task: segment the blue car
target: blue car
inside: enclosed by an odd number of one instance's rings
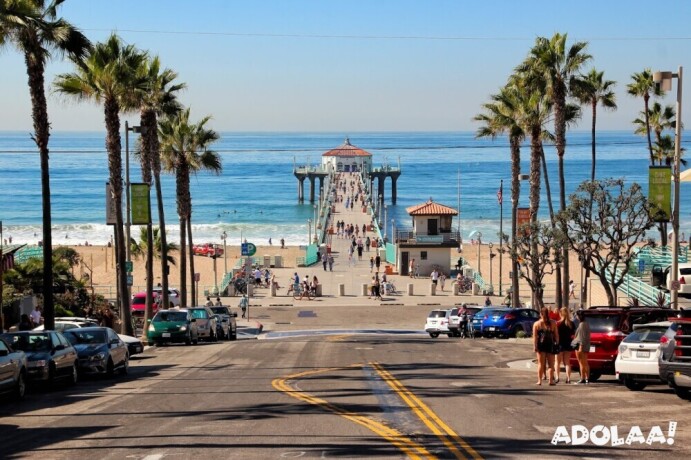
[[[477,314],[476,318],[484,313],[482,320],[481,330],[483,337],[515,337],[519,332],[523,332],[528,336],[532,335],[532,328],[534,323],[539,320],[539,312],[535,310],[527,308],[493,308],[491,309],[485,309]]]

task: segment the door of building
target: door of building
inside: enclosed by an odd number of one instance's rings
[[[438,233],[438,223],[437,219],[428,219],[428,235],[437,235]]]
[[[406,252],[401,252],[400,269],[401,274],[402,276],[409,275],[409,252],[405,251]]]

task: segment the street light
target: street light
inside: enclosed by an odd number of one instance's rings
[[[384,227],[384,232],[385,230],[384,237],[386,240],[387,236],[387,224],[386,226],[387,218],[387,209],[388,207],[385,203],[384,208],[384,221],[383,219]]]
[[[492,259],[493,259],[495,255],[492,251],[493,247],[493,243],[489,242],[488,244],[489,252],[490,275],[490,291],[493,291],[493,278]]]
[[[314,211],[314,218],[313,222],[314,226],[314,236],[316,240],[317,238],[317,205],[315,204],[313,205]],[[311,239],[309,243],[310,245],[311,243]]]
[[[480,263],[480,255],[481,241],[482,233],[478,231],[477,236],[478,241],[477,258],[477,272],[479,276],[481,276]]]
[[[308,245],[311,244],[311,236],[312,224],[312,220],[310,219],[308,219]]]
[[[678,310],[678,291],[679,287],[678,272],[679,234],[680,204],[680,173],[682,110],[682,79],[683,69],[680,65],[676,74],[669,71],[658,71],[653,74],[653,80],[655,84],[660,85],[661,89],[667,91],[671,90],[673,78],[677,78],[676,122],[675,131],[675,141],[674,164],[673,176],[674,178],[674,206],[672,216],[673,239],[672,246],[672,262],[671,271],[673,278],[671,286],[671,305]]]
[[[380,227],[381,225],[381,210],[383,203],[383,195],[381,194],[379,194],[379,201],[377,207],[377,220]]]
[[[226,231],[223,231],[221,238],[223,240],[224,256],[224,277],[227,273],[227,256],[226,245],[227,235]]]
[[[125,161],[126,175],[125,189],[126,191],[126,245],[126,260],[130,262],[131,230],[131,208],[130,185],[129,149],[129,132],[131,131],[135,133],[141,133],[141,126],[129,126],[127,119],[125,122],[126,133],[125,137],[126,155]]]

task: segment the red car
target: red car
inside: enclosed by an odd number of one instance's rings
[[[615,374],[615,361],[617,357],[619,345],[622,341],[633,329],[633,324],[644,324],[666,320],[672,315],[670,309],[657,307],[592,307],[584,311],[586,321],[590,327],[591,335],[591,345],[588,360],[590,368],[590,376],[589,381],[594,382],[604,374]],[[574,353],[571,357],[571,365],[575,370],[579,366]]]
[[[193,251],[195,255],[208,256],[206,257],[223,256],[223,249],[218,245],[211,243],[205,243],[193,246]]]

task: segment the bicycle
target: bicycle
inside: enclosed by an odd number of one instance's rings
[[[299,300],[306,296],[309,300],[313,300],[315,296],[312,290],[313,289],[306,289],[306,290],[299,284],[295,285],[293,285],[292,293],[293,291],[293,297],[295,300]]]

